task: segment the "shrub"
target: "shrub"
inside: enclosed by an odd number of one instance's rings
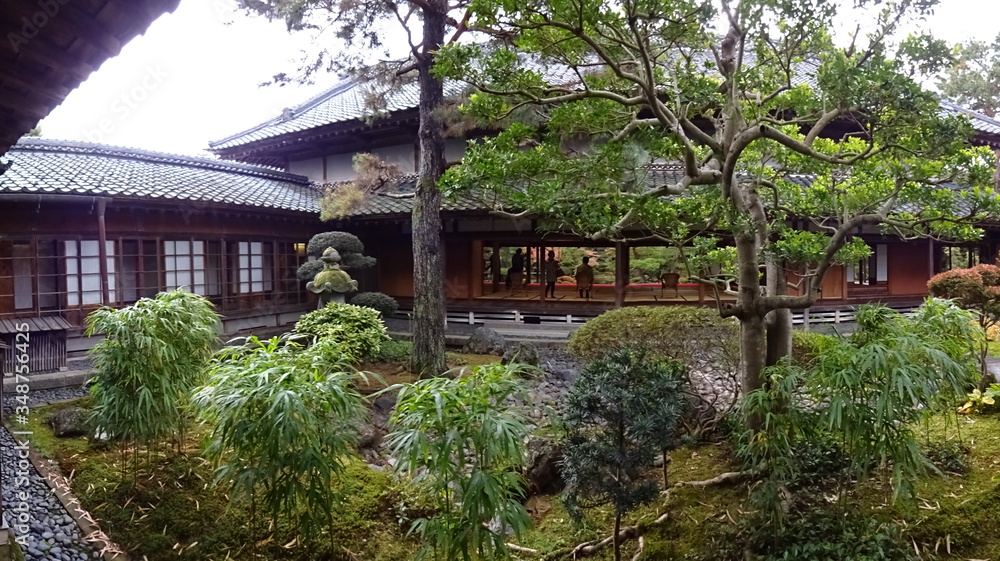
[[[297,278],[302,281],[311,281],[317,273],[323,269],[323,263],[318,260],[327,248],[332,247],[336,249],[341,256],[340,267],[345,270],[359,269],[372,266],[377,262],[374,258],[364,255],[364,245],[357,236],[346,232],[338,231],[333,231],[317,234],[311,238],[307,245],[307,254],[317,260],[307,262],[300,266],[297,272]]]
[[[389,339],[380,344],[379,351],[368,358],[373,362],[408,362],[413,344],[409,341],[400,341]]]
[[[362,306],[378,310],[382,318],[387,318],[393,315],[399,307],[397,301],[392,297],[380,292],[361,292],[351,298],[350,303],[357,306]]]
[[[798,330],[792,331],[792,341],[791,358],[792,364],[801,367],[808,367],[814,364],[817,358],[827,349],[836,342],[836,337],[813,332]]]
[[[567,432],[562,472],[568,487],[564,497],[568,512],[579,518],[581,505],[589,507],[610,504],[614,507],[615,527],[612,533],[615,559],[620,560],[619,532],[622,516],[638,506],[649,503],[658,495],[659,485],[646,471],[656,452],[672,448],[685,399],[681,391],[682,367],[677,361],[648,360],[642,350],[622,347],[584,368],[570,391],[563,420]],[[667,479],[665,461],[663,479]]]
[[[884,487],[894,500],[913,496],[915,479],[926,470],[927,462],[920,450],[914,430],[919,420],[950,407],[964,393],[963,388],[974,372],[965,346],[971,331],[970,313],[944,300],[929,299],[910,318],[881,306],[864,306],[857,312],[858,328],[848,338],[836,339],[808,371],[785,365],[765,370],[767,384],[746,396],[741,405],[745,419],[759,419],[759,427],[744,434],[736,450],[749,466],[759,466],[766,476],[753,493],[754,504],[771,519],[767,526],[779,533],[786,514],[782,504],[783,488],[794,483],[800,470],[796,450],[813,442],[821,432],[838,441],[848,459],[838,479],[838,495],[843,502],[849,481],[861,481],[878,472],[886,479]]]
[[[202,371],[218,342],[219,319],[210,302],[204,298],[178,289],[140,300],[133,305],[122,309],[100,308],[86,318],[87,336],[104,335],[105,339],[96,345],[90,353],[98,374],[92,381],[91,394],[94,398],[93,422],[113,440],[138,444],[153,444],[165,437],[181,437],[184,426],[183,410],[194,387],[200,383]]]
[[[388,339],[386,329],[379,316],[378,312],[370,308],[347,304],[329,303],[326,307],[303,315],[295,325],[294,332],[314,336],[321,340],[330,340],[336,342],[343,353],[347,354],[350,360],[355,362],[377,354],[382,343]]]
[[[524,365],[497,363],[473,368],[471,376],[452,379],[439,377],[422,380],[402,387],[392,419],[393,430],[385,439],[398,461],[397,469],[413,476],[414,484],[421,486],[434,501],[435,514],[414,522],[411,531],[418,533],[427,541],[425,554],[433,550],[437,558],[447,560],[509,558],[505,531],[509,529],[519,536],[530,524],[530,517],[521,502],[525,487],[524,479],[516,471],[523,463],[527,433],[526,420],[511,404],[512,398],[520,391],[518,374]]]
[[[630,345],[639,345],[647,348],[649,358],[671,359],[692,366],[703,360],[721,361],[723,368],[734,368],[738,364],[739,346],[739,325],[734,319],[721,318],[715,309],[687,306],[637,306],[608,311],[589,321],[573,333],[568,345],[569,351],[581,359],[592,361],[611,351]]]
[[[727,534],[713,544],[717,546],[705,559],[715,561],[741,561],[746,559],[746,550],[748,546],[756,553],[752,558],[761,561],[817,561],[840,560],[863,561],[916,561],[920,559],[897,525],[856,514],[847,514],[816,509],[811,509],[797,514],[775,535],[768,533],[766,527],[767,522],[758,516],[751,516],[741,521],[735,535]]]
[[[265,342],[251,336],[246,345],[229,347],[220,352],[209,368],[207,385],[199,389],[191,401],[201,418],[212,426],[205,456],[217,465],[216,483],[225,483],[233,494],[261,504],[275,521],[296,514],[306,533],[325,527],[334,528],[334,507],[341,498],[334,487],[334,476],[343,473],[356,439],[355,427],[367,412],[365,399],[353,388],[356,375],[348,362],[329,359],[338,354],[338,344],[327,338],[306,349],[297,344],[274,338]]]

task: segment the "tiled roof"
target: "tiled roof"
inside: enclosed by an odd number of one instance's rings
[[[963,115],[968,117],[975,131],[983,134],[996,135],[1000,134],[1000,121],[973,110],[967,109],[949,101],[941,100],[940,102],[943,113],[947,115]]]
[[[282,115],[224,139],[208,143],[210,149],[216,152],[291,133],[299,132],[328,125],[357,121],[360,126],[365,126],[364,120],[374,115],[374,111],[365,104],[368,87],[365,83],[348,78],[295,108],[285,110]],[[419,104],[419,85],[411,81],[388,93],[385,107],[380,111],[388,114],[417,108]],[[576,82],[579,78],[567,68],[533,63],[532,68],[542,73],[548,80],[568,84]],[[446,99],[458,98],[470,86],[455,80],[447,80],[444,84],[444,95]]]
[[[5,156],[14,164],[0,179],[0,193],[39,194],[73,194],[156,200],[172,200],[195,201],[271,209],[317,213],[319,192],[305,177],[265,168],[204,158],[199,158],[87,143],[23,138]]]
[[[374,114],[365,104],[366,90],[365,84],[351,80],[346,80],[295,108],[286,110],[281,116],[224,139],[209,143],[210,149],[218,151],[290,133],[299,132],[331,124],[352,121],[360,121]],[[388,95],[385,111],[389,113],[416,108],[419,103],[419,86],[415,83],[409,83],[400,87]],[[450,81],[445,84],[445,97],[458,97],[466,86],[460,82]]]

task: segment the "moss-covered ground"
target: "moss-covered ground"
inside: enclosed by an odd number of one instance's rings
[[[56,440],[40,420],[66,403],[33,411],[34,449],[58,462],[85,508],[89,510],[107,533],[135,558],[153,561],[170,559],[229,560],[284,559],[290,560],[357,559],[375,561],[401,561],[415,558],[420,544],[406,533],[411,520],[422,515],[419,496],[385,472],[374,470],[360,462],[352,463],[342,480],[344,502],[334,525],[322,535],[304,539],[292,524],[271,525],[245,501],[230,501],[224,488],[213,486],[213,468],[198,455],[204,431],[193,430],[180,453],[175,450],[140,451],[138,474],[122,469],[123,463],[136,461],[111,447],[82,438]],[[964,474],[928,474],[918,481],[916,502],[892,503],[880,478],[862,482],[839,504],[830,498],[828,489],[813,489],[812,501],[836,513],[838,508],[900,526],[905,540],[926,559],[1000,561],[1000,414],[937,418],[921,430],[921,437],[930,441],[959,440],[968,452],[969,470]],[[738,484],[674,488],[668,496],[627,516],[626,525],[668,513],[667,520],[646,533],[642,560],[721,559],[714,553],[749,514],[745,501],[750,485],[746,481]],[[572,520],[556,496],[538,496],[526,503],[536,526],[517,543],[540,553],[517,553],[520,559],[542,559],[546,554],[609,535],[613,520],[610,508],[591,509],[580,524]],[[704,480],[734,469],[726,444],[702,443],[672,451],[671,482]],[[632,559],[636,542],[626,544],[623,558]],[[592,559],[611,560],[609,547]]]

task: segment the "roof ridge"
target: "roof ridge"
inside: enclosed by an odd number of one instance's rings
[[[939,103],[947,105],[956,110],[981,120],[1000,127],[1000,120],[994,117],[990,117],[978,111],[968,108],[957,103],[943,98],[937,95]]]
[[[234,140],[268,126],[275,125],[287,121],[305,111],[313,108],[321,103],[354,87],[360,85],[360,82],[352,78],[347,78],[339,81],[329,88],[317,94],[303,102],[291,108],[292,113],[291,117],[287,116],[284,112],[276,117],[260,123],[240,132],[231,135],[225,138],[213,141],[209,141],[208,146],[211,148]]]
[[[74,153],[127,158],[135,160],[140,160],[233,172],[245,175],[276,179],[308,186],[312,183],[307,177],[272,168],[228,161],[119,146],[79,141],[23,137],[9,150],[8,155],[21,151]]]

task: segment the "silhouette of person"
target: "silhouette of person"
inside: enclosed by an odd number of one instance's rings
[[[593,269],[589,264],[590,256],[583,256],[581,265],[578,266],[575,273],[575,276],[579,292],[579,297],[584,298],[585,293],[588,300],[591,296],[591,291],[594,280],[594,274]]]

